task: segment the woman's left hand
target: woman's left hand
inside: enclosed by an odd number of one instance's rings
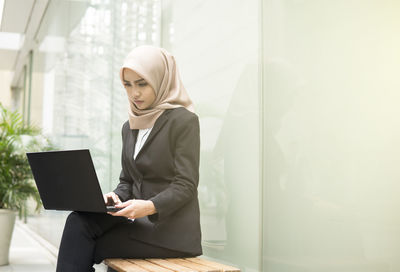
[[[154,205],[152,201],[148,200],[144,200],[134,199],[133,200],[129,200],[116,205],[114,206],[117,208],[121,208],[123,209],[117,212],[109,212],[107,213],[113,216],[122,216],[131,219],[139,218],[142,217],[156,213],[156,210]]]

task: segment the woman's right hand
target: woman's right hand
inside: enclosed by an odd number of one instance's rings
[[[109,193],[103,195],[104,201],[106,205],[109,201],[109,199],[112,199],[113,203],[114,201],[114,205],[116,205],[122,203],[118,196],[118,195],[113,192],[109,192]]]

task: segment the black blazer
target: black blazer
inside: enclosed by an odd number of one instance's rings
[[[199,155],[200,147],[199,124],[197,115],[184,108],[179,108],[166,110],[156,121],[145,143],[134,161],[133,156],[138,130],[131,130],[128,121],[124,123],[122,130],[123,147],[122,152],[122,170],[120,176],[120,182],[114,192],[124,201],[134,198],[152,200],[158,213],[142,218],[136,219],[132,225],[131,237],[152,244],[197,256],[202,254],[201,241],[200,219],[197,188],[199,180]]]

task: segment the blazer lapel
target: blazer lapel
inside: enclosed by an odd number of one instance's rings
[[[138,153],[136,159],[138,158],[138,157],[146,147],[152,141],[155,136],[164,125],[168,119],[168,115],[166,113],[169,111],[165,111],[156,121],[146,141],[139,152]],[[136,145],[136,140],[138,132],[138,130],[136,130],[136,133],[134,139],[134,145]],[[132,157],[133,159],[133,155],[132,153]],[[135,149],[134,147],[133,150]]]

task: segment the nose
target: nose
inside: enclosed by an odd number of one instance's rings
[[[132,93],[134,98],[136,98],[140,97],[141,93],[140,92],[137,88],[133,88]]]

